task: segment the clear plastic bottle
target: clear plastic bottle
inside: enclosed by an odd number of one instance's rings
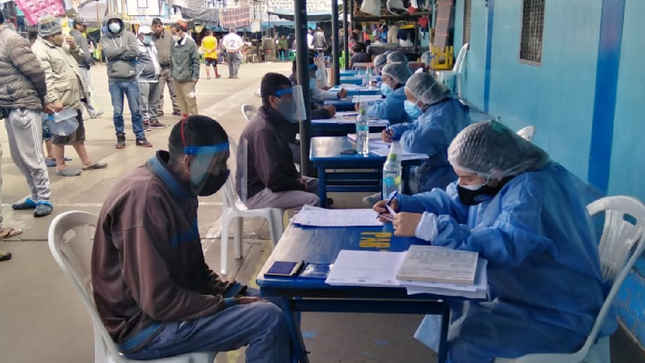
[[[373,87],[373,75],[372,68],[367,68],[367,87],[368,89],[372,89]]]
[[[393,141],[388,155],[383,167],[383,174],[382,191],[384,199],[388,198],[392,192],[396,191],[401,192],[402,167],[401,162],[402,148],[399,141]]]
[[[359,114],[356,121],[356,150],[358,154],[365,156],[369,154],[369,120],[367,114],[367,103],[363,102],[360,105]]]

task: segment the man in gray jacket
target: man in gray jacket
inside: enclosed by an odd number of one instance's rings
[[[12,205],[13,209],[18,210],[34,209],[34,217],[42,217],[50,214],[53,208],[49,201],[51,194],[50,183],[42,148],[42,132],[41,115],[47,91],[44,71],[38,59],[32,52],[27,41],[4,24],[4,17],[0,11],[0,103],[1,117],[5,119],[11,156],[15,164],[25,177],[30,188],[31,195],[23,202]],[[61,111],[63,107],[59,101],[45,106],[45,111],[49,113]]]
[[[139,90],[137,81],[136,64],[140,51],[135,35],[125,29],[123,20],[116,14],[110,14],[104,19],[106,29],[101,38],[101,46],[108,63],[107,68],[111,98],[114,111],[113,121],[117,137],[116,149],[125,149],[125,134],[123,113],[124,103],[124,95],[127,99],[132,117],[133,132],[136,138],[136,146],[152,147],[151,143],[146,139],[142,121],[142,117],[139,105]]]
[[[159,80],[161,69],[157,59],[157,50],[152,40],[152,31],[149,25],[141,25],[138,30],[138,40],[140,53],[137,66],[140,95],[140,104],[142,112],[144,128],[147,130],[151,128],[165,128],[166,126],[157,120],[157,107],[160,95]]]
[[[164,28],[163,21],[159,18],[154,18],[152,22],[152,29],[154,33],[153,37],[153,41],[158,52],[158,58],[161,68],[161,72],[159,80],[160,90],[160,97],[157,109],[157,116],[160,117],[164,116],[163,110],[164,100],[164,89],[166,84],[167,84],[174,116],[180,116],[181,114],[177,101],[174,82],[170,73],[170,67],[171,47],[175,44],[171,33]]]
[[[196,86],[199,78],[200,68],[200,61],[196,44],[187,31],[187,24],[183,21],[179,20],[171,25],[170,30],[175,40],[175,42],[171,49],[171,75],[175,82],[175,87],[177,94],[178,103],[183,117],[197,115]]]
[[[83,53],[83,58],[78,63],[81,74],[89,91],[91,91],[90,83],[91,79],[90,74],[90,70],[92,63],[92,53],[90,50],[87,38],[82,34],[86,33],[87,27],[87,22],[82,18],[78,17],[73,20],[74,28],[69,33],[74,39],[75,43],[79,45]],[[83,103],[88,112],[89,116],[93,119],[98,118],[104,113],[98,110],[92,105],[89,93],[83,102]]]

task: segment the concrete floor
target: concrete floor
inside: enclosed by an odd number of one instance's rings
[[[5,129],[0,127],[0,141],[4,147],[2,158],[2,210],[6,226],[23,228],[24,234],[12,240],[0,242],[0,247],[15,254],[11,261],[0,263],[0,363],[32,363],[36,362],[71,363],[93,361],[93,334],[89,317],[73,289],[50,256],[46,240],[49,223],[55,215],[70,210],[84,210],[98,214],[104,198],[116,180],[129,170],[145,162],[157,148],[166,148],[170,128],[148,132],[148,138],[156,146],[152,149],[135,148],[133,135],[128,133],[128,147],[120,151],[113,149],[115,141],[105,67],[99,66],[91,70],[96,97],[106,113],[102,119],[86,121],[87,147],[92,158],[109,162],[109,169],[86,172],[81,177],[69,178],[57,177],[50,168],[53,194],[54,214],[48,218],[36,219],[28,212],[13,212],[9,205],[25,197],[29,192],[24,179],[10,159]],[[384,362],[434,362],[434,354],[411,337],[421,316],[395,315],[303,313],[302,331],[312,362]],[[201,113],[216,118],[234,138],[238,138],[245,123],[239,108],[245,103],[259,105],[260,101],[254,94],[258,89],[261,76],[269,71],[290,72],[290,62],[242,65],[239,80],[201,80],[198,86],[198,105]],[[253,286],[256,274],[272,250],[266,229],[258,220],[245,224],[244,259],[236,260],[229,255],[229,277]],[[206,260],[215,271],[219,270],[219,242],[221,195],[200,200],[199,220]],[[615,340],[614,362],[642,362],[626,336],[619,334]],[[216,362],[244,362],[243,350],[219,355]],[[360,195],[336,198],[337,206],[360,207]],[[178,117],[167,116],[160,119],[171,126],[178,121]],[[67,155],[75,159],[68,165],[79,166],[79,159],[70,148]],[[168,98],[164,112],[172,114]],[[126,112],[126,130],[130,129],[129,116]]]

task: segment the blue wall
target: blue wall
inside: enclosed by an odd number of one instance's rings
[[[538,66],[519,61],[522,13],[522,0],[489,0],[490,7],[482,0],[472,0],[471,40],[465,68],[463,94],[466,99],[495,116],[500,116],[504,123],[515,129],[528,125],[536,126],[534,142],[546,150],[554,160],[558,161],[582,179],[588,181],[590,155],[599,150],[597,139],[592,140],[595,107],[614,109],[611,102],[604,103],[606,99],[611,99],[611,87],[596,89],[597,84],[604,85],[612,80],[616,91],[615,118],[609,111],[608,126],[613,128],[613,139],[610,132],[605,138],[611,154],[608,160],[608,195],[625,194],[645,200],[645,131],[645,65],[645,22],[641,21],[645,13],[645,0],[546,0],[542,61]],[[599,51],[603,2],[626,4],[617,81],[603,73],[597,80],[598,58],[606,53],[606,49]],[[636,268],[625,283],[617,303],[621,319],[645,347],[645,258],[639,261],[640,270]],[[456,0],[455,49],[460,49],[462,41],[464,0]],[[488,80],[486,73],[488,47],[490,73]],[[598,185],[602,190],[607,186]]]

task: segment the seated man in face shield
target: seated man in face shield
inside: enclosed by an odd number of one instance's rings
[[[121,352],[130,359],[143,360],[162,358],[198,351],[231,351],[247,345],[246,362],[290,362],[289,333],[281,310],[275,305],[248,294],[247,287],[221,278],[208,267],[204,260],[197,222],[198,196],[212,195],[226,183],[229,173],[226,162],[229,156],[228,135],[217,122],[205,116],[191,116],[175,125],[169,137],[169,151],[159,151],[145,164],[128,173],[111,191],[102,209],[96,230],[92,256],[92,282],[96,307],[108,332]]]
[[[600,266],[597,241],[591,220],[585,208],[585,194],[578,186],[580,181],[560,165],[550,160],[545,151],[519,136],[499,122],[487,121],[471,125],[458,134],[449,146],[448,159],[459,178],[444,190],[437,188],[430,192],[409,196],[400,195],[389,205],[397,212],[393,222],[396,236],[415,236],[436,246],[478,252],[479,256],[488,260],[488,277],[491,301],[451,302],[451,323],[448,335],[448,363],[492,363],[496,357],[513,358],[533,353],[552,353],[573,352],[582,346],[590,332],[608,291],[604,287]],[[419,327],[415,337],[432,348],[437,349],[441,321],[428,315]],[[616,317],[610,313],[600,333],[600,337],[610,335],[617,327]],[[385,202],[381,201],[374,206],[375,212],[386,213]]]
[[[251,209],[270,207],[284,209],[298,209],[305,205],[319,205],[318,190],[318,180],[300,175],[295,168],[293,153],[289,143],[294,143],[298,125],[298,110],[304,111],[304,104],[302,99],[296,96],[302,92],[295,92],[295,88],[286,76],[276,73],[266,73],[261,82],[262,105],[257,113],[245,127],[240,138],[237,159],[238,164],[236,178],[238,193],[246,206]],[[245,184],[243,172],[246,163],[247,176]],[[244,144],[248,154],[244,155]]]

